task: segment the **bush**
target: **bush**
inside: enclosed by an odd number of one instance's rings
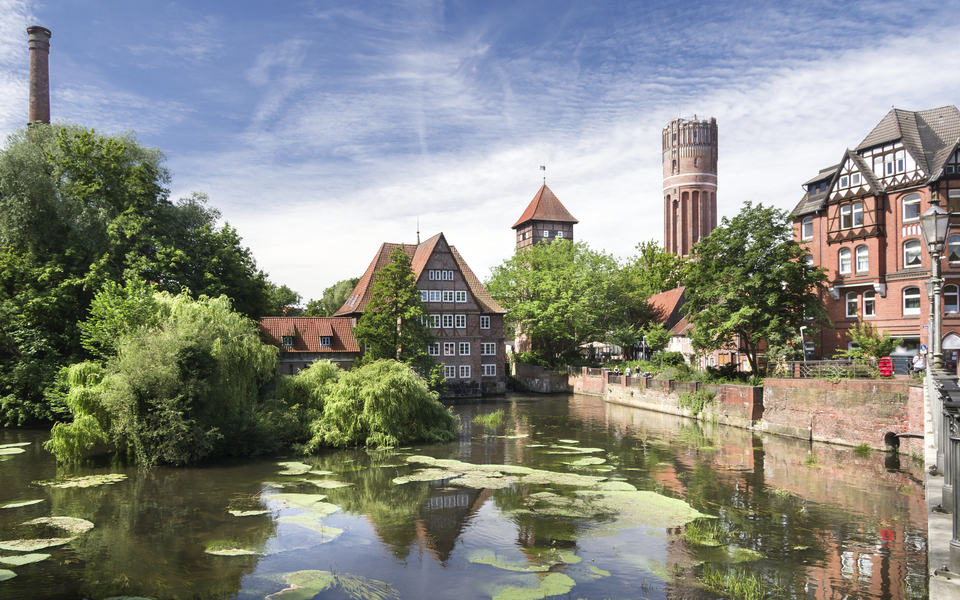
[[[714,393],[706,390],[698,390],[692,394],[688,393],[681,393],[679,397],[679,407],[690,409],[693,415],[700,414],[706,405],[714,399]]]
[[[686,361],[682,353],[677,351],[671,351],[667,352],[663,352],[655,353],[653,357],[655,363],[658,359],[661,366],[675,366],[686,365]]]

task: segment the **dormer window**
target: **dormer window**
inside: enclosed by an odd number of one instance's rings
[[[282,336],[281,341],[283,346],[286,347],[293,347],[294,345],[294,340],[295,340],[294,336]]]
[[[330,336],[321,336],[320,339],[320,346],[323,347],[331,347],[332,345]]]

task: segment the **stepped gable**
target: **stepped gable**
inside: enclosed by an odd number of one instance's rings
[[[284,352],[360,352],[359,347],[352,333],[352,320],[348,318],[326,317],[263,317],[259,323],[261,335],[265,342],[281,347]],[[294,337],[294,345],[285,347],[281,344],[284,336]],[[320,345],[320,337],[331,337],[331,345],[324,347]]]
[[[518,220],[511,228],[516,229],[520,227],[525,223],[532,220],[540,221],[563,222],[576,224],[580,222],[572,216],[562,204],[556,196],[544,183]]]

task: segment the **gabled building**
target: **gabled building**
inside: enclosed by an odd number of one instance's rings
[[[342,368],[349,368],[360,355],[360,349],[352,333],[353,321],[349,318],[271,317],[263,317],[259,324],[261,337],[265,343],[276,346],[280,349],[280,374],[293,375],[319,360],[330,360]]]
[[[578,222],[569,212],[551,190],[544,183],[512,228],[516,231],[518,250],[532,245],[536,243],[549,243],[556,239],[567,239],[573,241],[574,237],[573,228]]]
[[[505,354],[503,316],[507,313],[490,295],[453,245],[449,245],[441,232],[419,244],[383,243],[352,293],[334,316],[358,320],[369,302],[376,273],[386,265],[392,252],[400,246],[409,258],[426,309],[435,341],[427,350],[443,368],[444,376],[453,395],[474,395],[506,392]]]
[[[804,338],[807,358],[830,357],[850,345],[848,330],[860,318],[905,341],[894,356],[911,357],[922,344],[928,344],[927,316],[929,303],[925,287],[931,271],[930,258],[922,238],[919,218],[931,205],[931,199],[937,197],[943,210],[960,212],[960,113],[954,105],[916,112],[892,109],[855,148],[843,151],[836,165],[823,169],[804,183],[805,193],[793,212],[795,238],[809,248],[808,264],[827,269],[829,294],[824,300],[834,328],[819,332],[816,339]],[[955,364],[960,343],[960,222],[951,219],[948,243],[941,265],[945,281],[943,292],[943,342],[945,362]]]

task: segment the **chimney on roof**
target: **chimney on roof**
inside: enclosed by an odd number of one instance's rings
[[[51,31],[41,26],[29,26],[27,30],[29,37],[30,63],[29,112],[28,123],[40,122],[50,124],[49,75],[48,62]]]

